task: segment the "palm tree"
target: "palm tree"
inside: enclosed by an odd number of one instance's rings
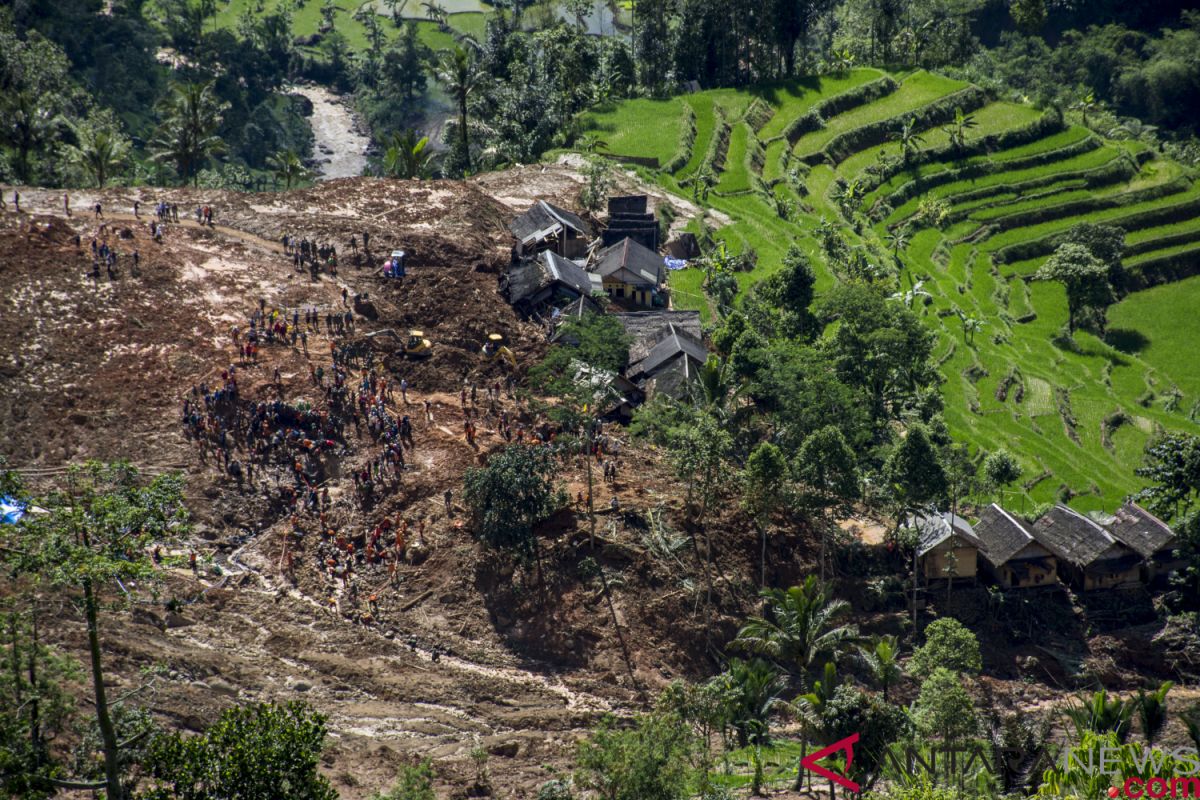
[[[788,710],[801,725],[801,766],[798,767],[796,780],[792,790],[798,792],[803,790],[805,776],[810,773],[802,766],[803,759],[807,758],[810,732],[815,729],[820,729],[822,725],[822,716],[826,706],[833,696],[839,683],[835,665],[831,662],[825,662],[822,678],[814,682],[812,691],[801,695],[788,705]]]
[[[393,133],[383,157],[383,173],[388,177],[408,179],[428,177],[430,157],[424,153],[428,144],[428,136],[418,138],[418,133],[410,129],[401,133],[397,132]]]
[[[842,50],[834,53],[832,63],[835,72],[843,74],[852,69],[855,62],[855,56],[847,47]]]
[[[899,646],[895,636],[885,636],[876,639],[872,648],[861,648],[860,652],[870,671],[872,676],[881,689],[884,701],[887,702],[890,688],[899,680],[901,672],[899,664]]]
[[[117,131],[104,127],[75,128],[78,144],[70,147],[69,157],[85,169],[96,182],[97,188],[104,188],[109,177],[125,163],[130,147],[130,141]]]
[[[1109,138],[1125,140],[1137,140],[1141,141],[1152,140],[1158,128],[1152,125],[1148,125],[1135,118],[1126,118],[1117,126],[1111,129],[1107,134]]]
[[[972,344],[974,336],[984,325],[983,321],[971,316],[969,316],[959,309],[958,315],[962,324],[965,344]]]
[[[1075,727],[1077,736],[1081,737],[1084,732],[1105,733],[1114,732],[1120,742],[1124,742],[1128,735],[1134,707],[1133,701],[1126,702],[1117,697],[1109,700],[1107,690],[1101,689],[1078,705],[1073,705],[1065,710],[1065,714]]]
[[[446,90],[458,105],[459,115],[458,123],[461,135],[461,143],[467,173],[471,171],[471,163],[468,128],[468,100],[479,84],[480,76],[473,52],[458,44],[454,49],[444,53],[434,69],[435,77],[444,84]]]
[[[732,644],[736,648],[771,658],[783,665],[802,687],[813,663],[822,656],[836,655],[839,648],[857,638],[857,627],[851,624],[841,624],[840,620],[849,610],[849,604],[843,600],[830,598],[814,575],[809,575],[802,584],[786,589],[766,589],[760,593],[766,602],[767,614],[749,619],[741,629]]]
[[[1168,716],[1167,703],[1167,695],[1174,684],[1170,681],[1164,681],[1157,689],[1148,693],[1140,689],[1131,702],[1134,706],[1147,744],[1152,745],[1165,725]]]
[[[915,130],[915,123],[912,118],[908,118],[902,124],[899,130],[894,134],[893,139],[899,142],[902,148],[902,156],[905,164],[909,163],[912,155],[917,150],[918,146],[925,143],[925,139]]]
[[[955,119],[952,124],[943,128],[948,132],[952,145],[957,149],[961,149],[965,148],[966,142],[966,132],[979,126],[974,115],[969,115],[964,113],[961,107],[956,107],[955,112]]]
[[[906,225],[897,228],[889,232],[885,237],[891,246],[894,259],[899,259],[899,252],[905,249],[909,242],[909,227]]]
[[[179,175],[185,182],[190,176],[197,185],[199,167],[211,156],[224,151],[225,145],[217,131],[222,121],[222,114],[230,107],[216,98],[213,80],[206,83],[193,83],[173,84],[170,93],[160,108],[161,122],[151,143],[155,161],[173,161]]]
[[[1089,91],[1071,105],[1071,109],[1081,112],[1082,119],[1082,123],[1086,128],[1088,125],[1088,114],[1102,109],[1102,104],[1096,102],[1094,92]]]
[[[268,157],[267,162],[272,169],[275,177],[285,183],[285,189],[290,190],[294,183],[304,179],[309,173],[298,154],[293,150],[287,149]]]
[[[428,0],[425,2],[421,2],[421,6],[426,9],[427,13],[429,19],[438,25],[440,30],[444,32],[448,29],[447,11],[434,0]]]
[[[0,99],[0,111],[5,137],[14,147],[16,154],[13,166],[19,182],[28,183],[33,175],[30,154],[36,152],[44,142],[55,139],[66,125],[66,119],[53,108],[47,97],[31,89],[24,89],[18,92],[6,92]]]
[[[778,704],[784,687],[784,682],[777,668],[762,659],[743,660],[738,658],[730,658],[725,676],[727,691],[726,697],[729,704],[729,724],[734,728],[739,747],[745,747],[750,744],[763,744],[768,740],[769,729],[768,718]]]
[[[593,133],[586,133],[580,136],[576,144],[577,149],[584,153],[594,153],[599,148],[607,148],[608,144]]]

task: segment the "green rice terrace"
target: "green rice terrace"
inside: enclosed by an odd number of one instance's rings
[[[1200,188],[1191,172],[1138,142],[1105,139],[1055,112],[995,99],[977,87],[923,71],[901,74],[856,68],[834,75],[743,91],[713,90],[658,101],[636,99],[587,115],[585,125],[601,141],[600,152],[634,167],[663,187],[707,205],[714,237],[738,253],[749,246],[759,255],[756,269],[737,275],[743,289],[773,272],[793,242],[809,253],[817,272],[819,292],[850,276],[826,254],[833,231],[845,237],[856,262],[870,269],[893,272],[898,302],[910,302],[937,333],[947,420],[956,436],[989,451],[1003,446],[1020,455],[1025,476],[1013,504],[1046,502],[1068,494],[1078,509],[1110,508],[1140,485],[1134,472],[1147,442],[1159,428],[1200,430],[1200,362],[1193,353],[1200,340],[1200,277],[1190,277],[1200,264]],[[1127,233],[1123,260],[1134,290],[1110,309],[1107,337],[1077,332],[1073,341],[1061,336],[1069,310],[1063,285],[1033,278],[1069,228],[1084,221],[1118,226]],[[671,275],[673,304],[713,314],[701,288],[703,271],[689,268]]]

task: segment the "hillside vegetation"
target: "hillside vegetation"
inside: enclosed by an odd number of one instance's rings
[[[1191,171],[1135,140],[1108,140],[1058,114],[1025,103],[997,101],[977,87],[924,71],[904,73],[857,68],[822,77],[742,91],[705,91],[656,102],[636,100],[597,110],[584,123],[603,143],[599,151],[631,164],[668,189],[696,198],[731,221],[721,226],[711,214],[712,235],[735,252],[754,251],[757,266],[736,276],[742,290],[772,274],[793,242],[808,253],[816,267],[818,293],[845,279],[889,281],[900,302],[911,302],[937,336],[946,418],[953,434],[979,450],[1010,449],[1020,455],[1025,478],[1009,500],[1017,506],[1069,498],[1078,509],[1110,509],[1140,485],[1133,473],[1146,443],[1161,429],[1198,430],[1200,379],[1186,342],[1199,340],[1186,310],[1200,305],[1200,279],[1183,280],[1200,265],[1200,194]],[[1069,229],[1081,222],[1103,223],[1124,229],[1129,295],[1112,309],[1104,337],[1078,331],[1063,337],[1069,311],[1063,285],[1034,278]],[[714,317],[699,268],[672,274],[673,303]],[[901,132],[908,125],[907,153]]]

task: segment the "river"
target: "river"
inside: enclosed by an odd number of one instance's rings
[[[367,163],[368,136],[361,132],[350,109],[342,98],[325,87],[308,85],[292,87],[292,92],[304,96],[312,103],[313,111],[310,122],[314,135],[314,158],[318,164],[318,175],[320,180],[360,176]]]

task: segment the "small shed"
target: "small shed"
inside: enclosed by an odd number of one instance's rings
[[[1164,578],[1172,571],[1184,566],[1183,560],[1176,557],[1177,537],[1173,530],[1164,522],[1135,503],[1127,501],[1115,514],[1111,522],[1106,525],[1109,532],[1120,542],[1133,549],[1144,559],[1142,577],[1144,581],[1149,582]]]
[[[1098,523],[1062,504],[1058,504],[1034,523],[1031,532],[1036,540],[1056,556],[1059,573],[1066,576],[1072,585],[1083,591],[1107,589],[1138,583],[1143,559],[1136,551],[1119,541]]]
[[[971,526],[966,520],[958,516],[947,513],[942,515],[918,515],[913,523],[918,535],[917,556],[920,573],[926,582],[953,579],[976,578],[978,555],[980,546]]]
[[[593,235],[592,227],[578,215],[540,199],[529,210],[515,218],[508,227],[518,241],[515,251],[518,257],[524,257],[548,249],[566,258],[577,258],[587,255],[588,244]]]
[[[994,502],[983,510],[978,521],[972,528],[979,545],[983,568],[1001,588],[1028,588],[1055,585],[1057,576],[1057,561],[1053,553],[1035,539],[1033,535],[1023,523]]]
[[[599,252],[590,270],[601,276],[604,288],[612,298],[619,300],[628,300],[637,305],[648,307],[664,304],[658,289],[666,281],[664,258],[630,238],[626,238]]]

